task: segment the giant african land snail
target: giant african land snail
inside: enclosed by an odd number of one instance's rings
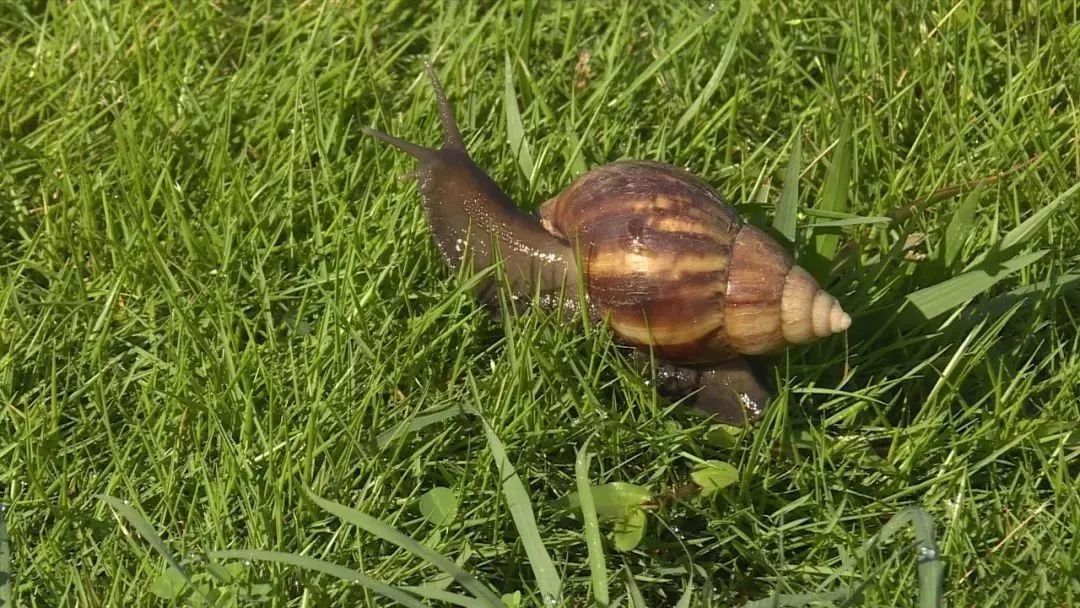
[[[540,208],[540,219],[523,211],[473,162],[465,149],[451,107],[432,66],[425,65],[434,88],[443,131],[442,148],[431,150],[366,127],[364,131],[417,158],[416,176],[424,210],[435,241],[447,263],[454,267],[466,262],[479,271],[501,262],[501,272],[513,298],[528,298],[543,307],[575,307],[583,301],[592,317],[606,321],[620,342],[656,356],[661,390],[668,396],[688,396],[697,408],[733,424],[760,416],[770,392],[752,370],[746,356],[767,354],[846,330],[852,321],[836,301],[769,235],[746,223],[711,187],[682,169],[650,161],[620,161],[586,172]],[[494,284],[481,288],[481,298],[492,301]]]

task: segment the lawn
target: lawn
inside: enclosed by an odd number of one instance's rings
[[[620,606],[1068,606],[1080,603],[1080,194],[1080,8],[1066,1],[882,2],[871,0],[721,2],[427,3],[351,0],[288,2],[74,2],[17,0],[0,5],[0,606],[268,605],[285,606],[401,605]],[[762,420],[744,428],[723,427],[660,397],[605,328],[544,313],[494,318],[470,296],[468,279],[445,267],[425,224],[409,157],[361,133],[364,125],[433,146],[440,128],[423,60],[431,60],[451,97],[472,157],[530,212],[584,171],[621,158],[655,159],[685,167],[714,185],[751,223],[772,230],[854,317],[848,332],[781,353],[773,371],[778,391]]]

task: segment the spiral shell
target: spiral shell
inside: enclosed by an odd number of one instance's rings
[[[658,356],[673,362],[696,363],[721,361],[740,355],[766,354],[845,330],[852,321],[839,305],[772,237],[746,223],[711,187],[689,173],[664,163],[622,160],[581,175],[566,190],[542,205],[540,212],[545,229],[574,247],[583,272],[590,305],[607,318],[615,334],[631,346],[652,347]]]

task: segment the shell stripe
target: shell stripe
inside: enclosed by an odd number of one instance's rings
[[[659,355],[671,361],[709,361],[735,354],[725,338],[725,294],[729,281],[731,254],[743,225],[733,208],[723,203],[715,191],[678,169],[654,163],[625,162],[589,173],[558,197],[545,203],[540,210],[545,222],[570,242],[582,260],[591,304],[608,319],[617,336],[633,346],[652,346]]]
[[[763,354],[777,350],[785,344],[781,322],[781,303],[783,295],[784,279],[792,266],[793,261],[789,254],[758,228],[747,226],[739,235],[732,251],[732,264],[728,279],[725,322],[729,340],[738,351],[748,354]]]

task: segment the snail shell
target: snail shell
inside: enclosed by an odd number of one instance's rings
[[[607,316],[615,334],[633,346],[652,347],[659,357],[677,363],[703,363],[723,361],[741,355],[762,355],[846,330],[852,319],[806,270],[794,264],[791,255],[766,233],[744,222],[715,190],[691,174],[673,166],[649,161],[619,161],[583,174],[564,191],[541,206],[542,223],[548,231],[571,244],[581,264],[590,304]]]

